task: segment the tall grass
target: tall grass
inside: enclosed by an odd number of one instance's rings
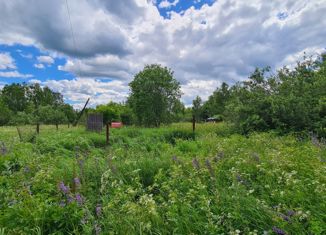
[[[11,127],[0,127],[0,141],[4,143],[6,151],[0,152],[0,208],[0,233],[13,234],[265,234],[324,234],[326,231],[325,220],[326,203],[325,148],[322,144],[316,144],[307,139],[299,140],[293,136],[277,136],[272,133],[255,133],[246,137],[236,134],[232,128],[224,124],[198,124],[194,135],[189,122],[154,129],[131,127],[111,130],[111,141],[109,146],[105,146],[105,133],[94,133],[86,132],[83,127],[73,128],[60,127],[58,132],[52,126],[43,126],[40,133],[33,142],[19,140],[16,129]]]

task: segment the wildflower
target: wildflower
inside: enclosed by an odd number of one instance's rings
[[[74,183],[76,187],[79,187],[81,185],[80,181],[81,180],[77,177],[74,178]]]
[[[207,160],[206,158],[205,163],[205,164],[209,172],[212,177],[214,176],[214,171],[208,158]]]
[[[65,207],[65,205],[66,205],[64,201],[60,201],[59,206],[61,207]]]
[[[274,226],[272,229],[273,231],[274,232],[279,235],[286,235],[286,232],[279,228]]]
[[[192,162],[193,166],[196,170],[199,170],[200,169],[200,165],[198,160],[195,158],[194,158]]]
[[[100,217],[102,212],[101,213],[102,208],[100,204],[96,204],[98,205],[96,206],[95,210],[97,217]]]
[[[68,194],[69,192],[69,187],[67,186],[65,186],[64,182],[61,181],[59,185],[60,190],[65,194]]]
[[[173,156],[172,159],[172,161],[178,164],[181,164],[181,161],[176,157],[178,156]]]
[[[295,215],[295,211],[291,210],[288,210],[287,213],[288,217],[289,215],[290,217]]]
[[[290,222],[290,217],[286,215],[282,214],[279,216],[284,220],[288,222]]]
[[[237,174],[236,177],[237,181],[242,184],[248,186],[248,182],[244,179],[240,176],[242,175]]]
[[[77,193],[75,198],[76,198],[77,203],[80,205],[83,203],[83,199],[81,195],[78,193]]]
[[[67,195],[67,197],[68,203],[72,203],[74,200],[74,198],[69,195]]]

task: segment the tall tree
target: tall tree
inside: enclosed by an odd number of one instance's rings
[[[180,84],[173,76],[173,72],[172,70],[157,64],[153,64],[151,65],[147,65],[142,71],[135,75],[134,80],[129,84],[131,91],[128,101],[136,117],[138,125],[153,126],[159,127],[161,123],[167,123],[171,122],[170,116],[173,111],[174,104],[181,98]]]

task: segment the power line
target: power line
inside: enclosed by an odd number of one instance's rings
[[[68,2],[68,0],[65,0],[67,9],[68,17],[69,17],[70,29],[73,42],[74,48],[75,51],[77,52],[76,40],[75,37],[72,24],[71,19],[69,7]],[[76,75],[78,76],[78,72],[80,77],[81,76],[81,72],[80,65],[78,60],[76,60],[77,70],[78,70]]]

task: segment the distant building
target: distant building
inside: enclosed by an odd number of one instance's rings
[[[205,120],[208,122],[213,122],[214,123],[219,121],[219,119],[214,117],[210,117]]]

